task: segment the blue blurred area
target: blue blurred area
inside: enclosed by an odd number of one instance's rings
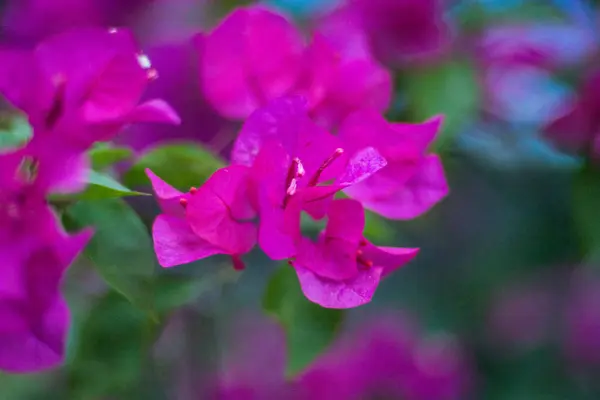
[[[334,8],[343,2],[343,0],[263,0],[265,4],[269,4],[277,7],[293,15],[302,16],[307,16],[313,14],[323,13]]]

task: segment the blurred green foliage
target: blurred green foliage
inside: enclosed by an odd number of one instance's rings
[[[269,281],[263,299],[263,307],[265,311],[277,319],[285,329],[287,345],[287,365],[286,376],[293,377],[305,369],[334,341],[343,319],[344,311],[323,308],[307,300],[301,291],[295,271],[291,266],[285,264],[278,269]]]

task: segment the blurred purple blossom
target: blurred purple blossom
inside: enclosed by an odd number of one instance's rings
[[[383,112],[389,105],[392,90],[390,74],[374,61],[369,52],[357,51],[353,37],[346,41],[345,31],[317,28],[313,33],[310,42],[306,43],[298,29],[283,15],[274,12],[262,6],[251,6],[243,8],[237,8],[222,20],[219,25],[207,34],[197,37],[198,49],[203,53],[200,71],[203,90],[208,100],[223,116],[234,119],[242,119],[258,108],[281,96],[300,93],[308,99],[312,117],[328,128],[335,128],[347,114],[366,105]]]
[[[590,271],[586,271],[575,276],[569,292],[566,309],[566,316],[564,322],[564,332],[565,336],[564,347],[565,355],[573,362],[581,366],[600,366],[600,279]]]
[[[586,28],[566,23],[531,23],[533,24],[504,25],[488,28],[478,40],[476,53],[479,60],[483,83],[487,96],[486,108],[500,117],[511,121],[539,125],[544,123],[554,116],[569,99],[569,92],[567,87],[554,79],[553,75],[557,70],[574,66],[588,60],[595,51],[597,43],[592,31]]]

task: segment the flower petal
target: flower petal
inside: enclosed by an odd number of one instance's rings
[[[248,219],[253,218],[255,214],[249,202],[248,191],[249,169],[239,164],[217,170],[195,193],[189,197],[186,209],[186,218],[191,228],[198,236],[231,254],[242,254],[250,251],[257,241],[257,229],[254,223]]]
[[[328,220],[325,232],[325,238],[336,238],[345,240],[358,246],[359,241],[362,237],[365,224],[365,215],[363,207],[358,201],[350,199],[338,199],[333,202],[328,214]]]
[[[414,218],[426,212],[448,194],[449,190],[444,174],[442,163],[438,156],[430,155],[424,158],[414,176],[405,184],[399,187],[390,185],[390,195],[381,195],[370,197],[368,193],[359,192],[359,188],[353,187],[346,189],[346,194],[361,201],[364,207],[387,218],[404,220]]]
[[[278,99],[271,102],[266,106],[252,113],[245,122],[234,145],[232,153],[232,162],[244,165],[251,165],[261,149],[263,144],[271,140],[280,141],[287,153],[293,156],[299,133],[299,129],[306,124],[302,121],[306,119],[306,100],[298,96],[291,96]]]
[[[223,115],[230,118],[246,118],[255,110],[269,101],[283,95],[291,89],[298,78],[302,64],[304,46],[300,34],[285,17],[259,6],[252,6],[237,9],[227,16],[212,32],[202,39],[200,45],[202,49],[201,74],[202,84],[206,97],[215,108]]]
[[[311,271],[324,279],[329,279],[340,282],[346,280],[355,278],[359,274],[356,259],[357,244],[340,239],[334,238],[326,238],[316,243],[306,238],[302,238],[298,243],[297,253],[294,265]]]
[[[162,180],[149,169],[144,169],[149,179],[158,202],[162,210],[165,214],[183,217],[185,214],[185,209],[181,206],[180,199],[182,198],[189,199],[189,193],[185,194],[174,188]]]
[[[274,260],[286,259],[295,255],[296,249],[294,242],[296,237],[300,235],[299,226],[296,234],[285,224],[284,211],[281,207],[274,205],[268,197],[268,193],[261,191],[259,200],[260,204],[260,221],[258,235],[259,244],[261,248],[267,256]]]
[[[214,246],[195,235],[184,219],[162,214],[157,217],[153,225],[152,233],[156,255],[159,263],[162,267],[167,268],[188,263],[202,259],[212,255],[225,253],[225,251]]]
[[[387,160],[375,149],[372,146],[367,148],[363,149],[354,154],[346,166],[345,170],[341,176],[337,179],[336,183],[343,186],[348,186],[359,183],[368,178],[383,168],[388,164]]]
[[[178,125],[182,122],[176,111],[167,103],[161,99],[152,99],[137,106],[127,117],[128,122],[147,122],[164,123],[174,125]]]
[[[408,248],[386,247],[378,247],[368,243],[363,249],[365,259],[372,261],[374,265],[382,268],[382,277],[385,277],[394,271],[412,260],[419,253],[420,249],[418,248]]]
[[[365,271],[361,271],[356,278],[348,281],[337,281],[321,278],[310,270],[300,267],[295,267],[302,290],[307,299],[326,308],[344,309],[357,307],[366,304],[370,302],[377,288],[381,277],[382,269],[378,267],[375,267]]]
[[[59,366],[64,360],[66,341],[69,323],[69,312],[65,301],[57,296],[47,307],[43,314],[37,316],[28,329],[18,332],[0,332],[0,370],[15,373],[25,373],[36,372]],[[6,318],[3,314],[1,318]]]

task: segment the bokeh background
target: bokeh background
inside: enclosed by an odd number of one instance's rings
[[[347,312],[334,345],[324,352],[337,363],[319,359],[313,366],[336,371],[313,379],[322,399],[340,399],[326,388],[344,384],[349,369],[373,377],[376,389],[358,398],[401,398],[405,400],[489,399],[494,400],[588,400],[600,399],[600,276],[596,262],[600,240],[600,175],[589,152],[567,152],[546,137],[545,128],[572,106],[585,87],[585,77],[600,66],[599,8],[592,0],[448,0],[439,3],[446,40],[439,53],[425,60],[394,65],[395,99],[386,116],[395,121],[418,121],[438,113],[447,114],[443,145],[439,149],[452,193],[423,217],[397,223],[368,214],[368,236],[378,244],[422,247],[417,259],[382,283],[372,303]],[[283,379],[286,350],[284,330],[262,310],[267,283],[279,266],[256,251],[244,273],[234,272],[218,257],[166,271],[160,271],[161,285],[155,294],[161,303],[180,306],[166,316],[158,330],[142,313],[109,288],[83,260],[72,267],[65,289],[74,317],[66,366],[43,374],[16,376],[0,374],[0,400],[41,399],[292,399],[290,392],[275,390]],[[226,0],[2,0],[1,45],[30,46],[52,33],[78,26],[126,26],[132,28],[160,76],[146,95],[164,98],[182,115],[182,126],[138,126],[123,132],[118,141],[141,153],[159,144],[182,139],[199,141],[212,152],[226,157],[240,123],[222,118],[204,99],[198,77],[198,62],[202,55],[190,39],[199,32],[206,32],[240,2]],[[304,27],[341,4],[338,0],[265,0]],[[301,314],[287,321],[309,337],[295,355],[312,353],[315,343],[327,336],[327,322],[306,325]],[[158,210],[152,198],[137,198],[131,201],[149,227]],[[182,181],[201,173],[203,160],[191,157],[180,164]]]

